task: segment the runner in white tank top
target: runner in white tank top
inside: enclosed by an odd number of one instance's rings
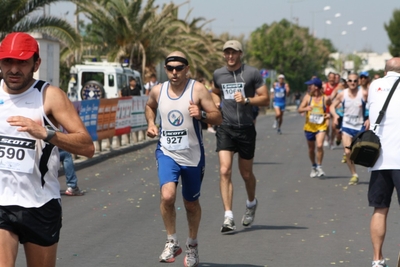
[[[205,164],[200,121],[218,126],[222,121],[222,116],[213,101],[210,94],[203,84],[187,78],[189,70],[188,61],[182,52],[173,52],[165,59],[165,68],[169,81],[155,86],[151,89],[146,107],[146,117],[148,124],[147,135],[152,138],[160,135],[160,140],[156,150],[156,156],[161,193],[161,201],[160,208],[167,234],[167,241],[164,249],[159,258],[159,262],[173,262],[182,251],[177,238],[176,225],[175,205],[177,186],[180,176],[182,181],[182,192],[185,208],[187,212],[189,233],[186,245],[186,255],[184,261],[184,266],[199,266],[197,236],[201,215],[201,208],[199,202],[201,183],[203,178]],[[161,118],[161,126],[159,130],[155,124],[157,108]]]
[[[33,267],[44,266],[53,267],[56,263],[57,244],[59,240],[61,224],[61,208],[58,175],[59,160],[58,147],[72,153],[92,157],[94,152],[94,148],[92,140],[73,105],[62,90],[44,82],[33,79],[33,73],[38,70],[41,62],[39,55],[39,47],[37,41],[27,33],[16,32],[6,35],[0,45],[0,70],[3,75],[3,80],[0,84],[0,245],[0,266],[15,266],[15,256],[18,252],[18,242],[22,243],[26,252],[26,261]],[[68,134],[55,131],[61,124]]]
[[[369,120],[364,120],[364,113],[366,100],[365,95],[358,88],[359,78],[357,74],[351,73],[348,77],[347,84],[348,82],[348,88],[339,93],[330,107],[330,111],[334,119],[334,124],[337,125],[338,123],[339,116],[336,112],[336,108],[343,104],[343,112],[342,135],[342,141],[346,156],[346,162],[352,175],[349,182],[349,185],[357,185],[359,180],[354,163],[350,159],[350,149],[348,149],[352,141],[352,138],[360,132],[369,129]]]

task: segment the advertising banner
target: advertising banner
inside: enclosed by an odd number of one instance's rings
[[[115,134],[116,118],[116,114],[118,106],[118,101],[119,101],[118,97],[113,99],[100,99],[100,101],[98,113],[97,128],[97,132],[98,140],[102,140],[108,138],[112,138]]]
[[[129,134],[131,131],[131,115],[133,103],[132,97],[129,97],[125,98],[120,98],[118,102],[116,117],[116,122],[115,133],[116,135]]]

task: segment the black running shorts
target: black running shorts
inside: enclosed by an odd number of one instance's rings
[[[41,207],[37,208],[26,208],[19,206],[0,206],[0,229],[7,230],[17,235],[21,244],[29,242],[41,246],[51,246],[59,241],[62,217],[62,212],[60,200],[56,199],[52,199]]]
[[[240,157],[244,159],[249,160],[254,158],[255,147],[256,141],[256,131],[254,125],[243,127],[237,127],[222,125],[217,128],[216,136],[217,138],[217,152],[224,150],[238,152]]]
[[[379,208],[386,208],[390,207],[390,205],[394,188],[396,188],[398,199],[400,205],[400,193],[399,195],[400,187],[400,170],[378,170],[376,171],[372,171],[371,174],[368,193],[369,206]]]

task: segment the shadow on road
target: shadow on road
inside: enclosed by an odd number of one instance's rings
[[[265,267],[261,265],[243,264],[239,264],[241,263],[235,264],[228,264],[210,263],[201,263],[200,262],[199,267]]]
[[[246,232],[262,230],[286,230],[290,229],[295,230],[301,230],[308,229],[308,227],[289,226],[285,226],[269,225],[252,225],[252,226],[248,228],[244,228],[241,230],[234,232],[237,233],[242,232]]]

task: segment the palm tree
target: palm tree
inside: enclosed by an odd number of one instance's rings
[[[61,41],[63,44],[72,49],[80,43],[80,36],[68,22],[62,19],[50,16],[43,17],[36,13],[47,5],[57,2],[61,0],[0,0],[1,7],[0,12],[0,40],[4,39],[7,34],[11,32],[31,32],[35,31],[47,34]]]
[[[141,68],[143,75],[147,69],[154,73],[155,65],[162,60],[172,51],[179,50],[185,53],[190,63],[192,72],[196,73],[199,69],[202,73],[206,73],[210,76],[210,68],[206,65],[212,59],[217,59],[215,52],[215,43],[220,42],[207,32],[206,34],[202,28],[208,21],[198,27],[199,22],[204,22],[204,18],[197,18],[190,21],[178,19],[178,11],[180,6],[172,3],[163,5],[159,11],[158,6],[154,6],[154,0],[149,0],[143,5],[143,0],[73,0],[84,14],[93,22],[86,27],[85,43],[89,44],[88,48],[94,53],[106,55],[109,60],[120,62],[124,59],[129,59],[132,68]]]

